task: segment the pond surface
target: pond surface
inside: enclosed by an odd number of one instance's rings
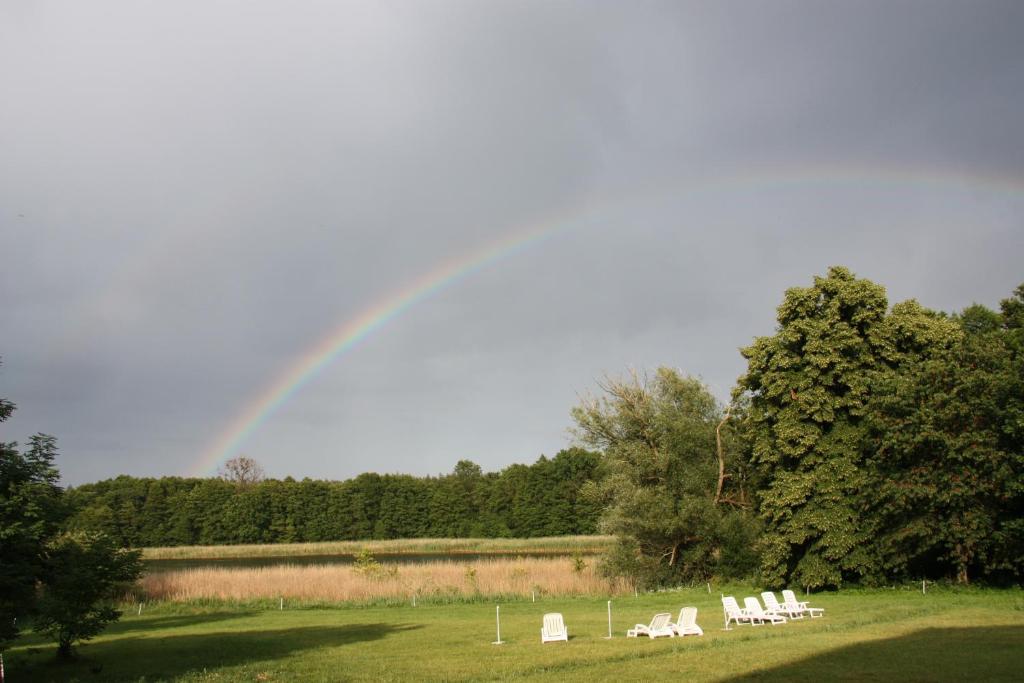
[[[353,564],[354,555],[331,554],[333,555],[306,555],[218,558],[156,559],[143,561],[144,568],[147,573],[185,569],[219,567],[238,568],[252,568],[285,565],[300,566],[323,565],[344,565]],[[542,558],[569,558],[574,556],[569,553],[520,552],[516,553],[490,553],[390,554],[382,553],[373,555],[374,559],[381,564],[417,564],[431,562],[440,562],[463,563],[487,559]]]

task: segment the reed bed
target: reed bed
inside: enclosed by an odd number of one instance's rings
[[[141,587],[147,599],[185,602],[206,600],[245,601],[280,598],[308,602],[346,602],[365,603],[416,598],[427,601],[434,599],[450,600],[497,596],[506,597],[619,595],[629,590],[625,582],[609,580],[597,575],[592,558],[534,558],[480,559],[468,562],[444,561],[402,565],[392,564],[379,565],[369,570],[347,565],[281,565],[251,568],[197,568],[157,572],[143,576]]]
[[[510,538],[484,539],[407,539],[278,544],[159,547],[143,549],[143,558],[149,560],[192,559],[215,559],[317,555],[354,555],[363,550],[368,550],[375,555],[430,554],[448,555],[469,554],[511,554],[515,553],[581,555],[602,553],[611,547],[614,538],[610,536],[560,536],[524,539]]]

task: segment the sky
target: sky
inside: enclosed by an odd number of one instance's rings
[[[738,349],[773,331],[783,293],[840,264],[886,287],[891,303],[913,298],[932,308],[953,312],[975,302],[994,307],[1024,280],[1024,6],[1018,1],[690,2],[219,0],[5,0],[0,9],[0,393],[19,408],[0,428],[0,440],[25,442],[36,431],[58,436],[63,481],[73,485],[119,476],[212,476],[226,458],[245,454],[275,477],[345,479],[366,471],[439,475],[466,458],[494,471],[572,446],[570,410],[605,377],[669,366],[700,378],[723,401],[745,367]]]

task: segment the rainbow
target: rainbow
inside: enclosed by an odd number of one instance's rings
[[[213,474],[218,463],[234,455],[242,444],[273,414],[338,357],[356,347],[369,336],[414,306],[497,262],[534,247],[613,208],[660,196],[689,197],[700,194],[768,189],[775,190],[797,186],[841,183],[846,186],[881,187],[931,187],[944,190],[981,188],[1018,199],[1024,194],[1024,182],[1021,178],[952,171],[932,168],[896,167],[883,168],[871,167],[804,167],[792,169],[772,168],[735,176],[684,183],[678,181],[655,188],[647,187],[632,195],[616,197],[594,205],[586,201],[571,206],[510,233],[498,241],[479,248],[434,268],[406,286],[331,330],[323,339],[295,361],[259,395],[241,410],[215,441],[189,469],[193,477]]]
[[[436,267],[408,285],[333,329],[319,343],[312,347],[238,414],[217,439],[190,468],[192,477],[212,474],[220,462],[236,453],[243,442],[274,413],[339,356],[354,348],[369,336],[417,304],[453,286],[482,269],[546,241],[577,224],[572,217],[559,213],[505,236],[498,241],[479,248]]]

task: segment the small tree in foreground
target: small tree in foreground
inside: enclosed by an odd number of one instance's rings
[[[102,631],[107,624],[118,619],[121,613],[113,607],[113,601],[122,590],[139,578],[142,570],[140,551],[121,549],[108,535],[74,532],[60,535],[48,546],[43,580],[34,630],[49,635],[58,642],[58,659],[69,659],[73,657],[73,644],[90,639]]]

